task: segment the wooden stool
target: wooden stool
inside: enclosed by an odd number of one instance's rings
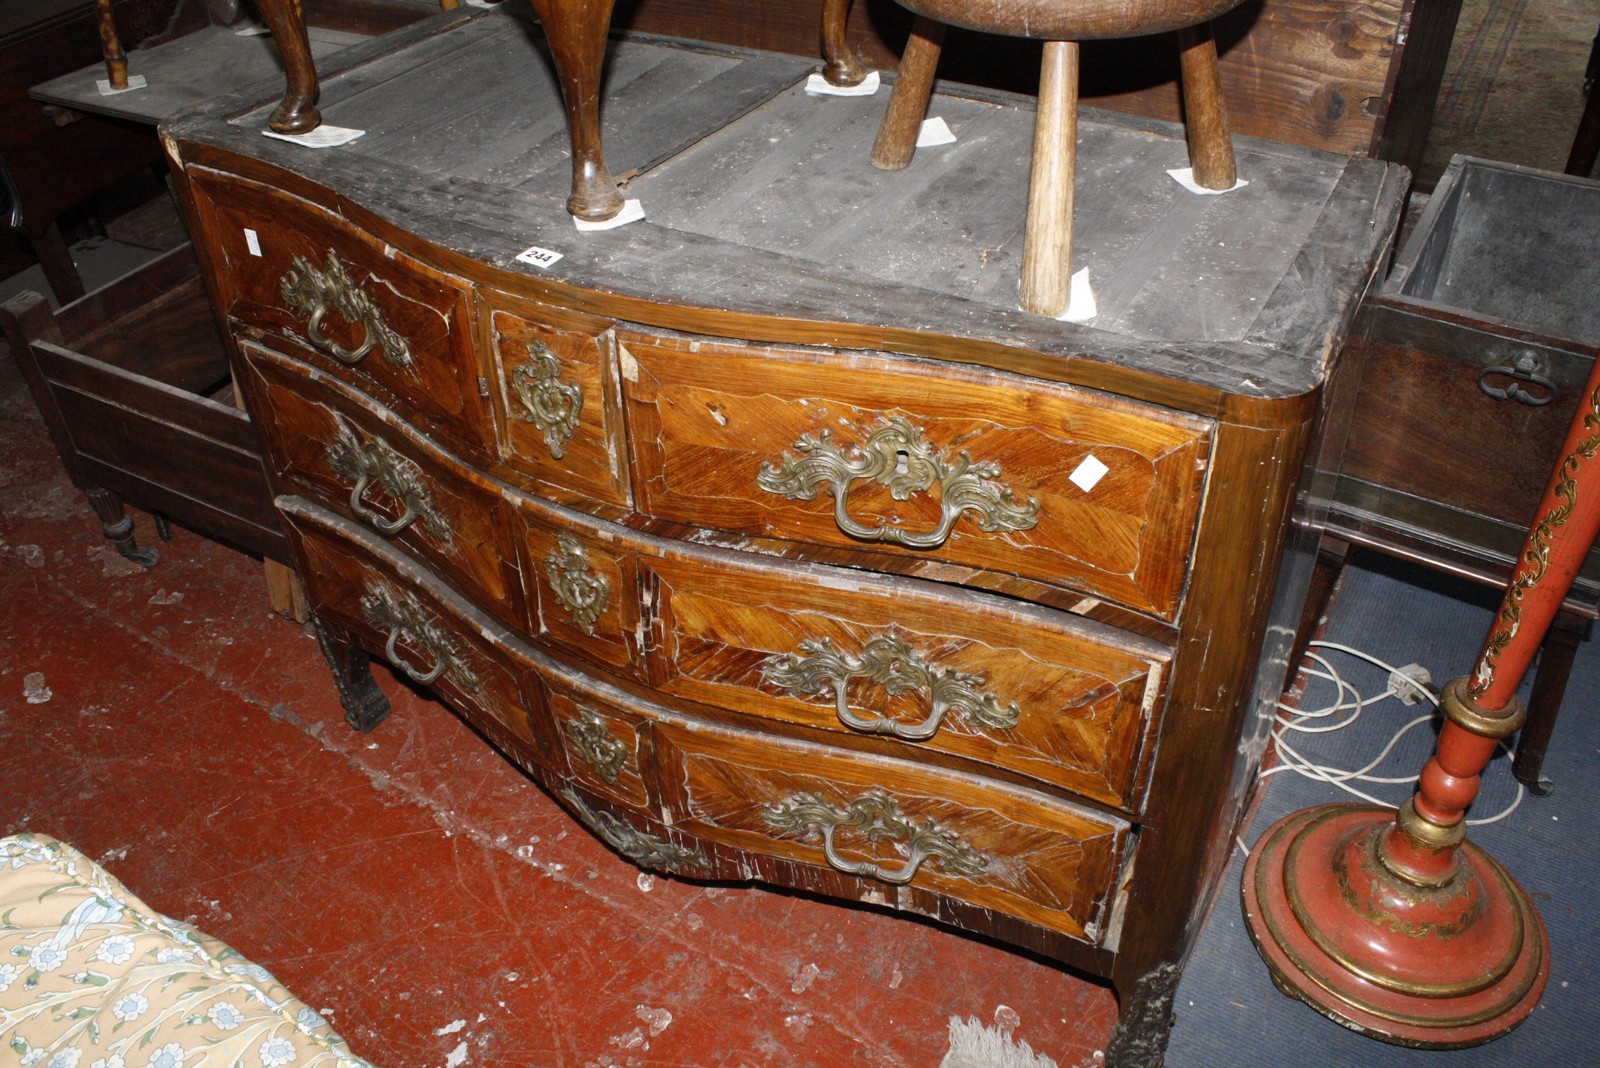
[[[1069,301],[1079,59],[1077,42],[1178,31],[1189,155],[1196,183],[1207,189],[1229,189],[1236,183],[1236,170],[1217,70],[1217,53],[1208,21],[1243,2],[1236,0],[896,0],[917,15],[872,156],[873,166],[891,170],[909,165],[930,94],[946,26],[1045,40],[1025,235],[1021,304],[1024,310],[1052,317],[1065,313]],[[825,50],[843,56],[843,28],[852,0],[827,0],[823,20]],[[837,85],[860,80],[852,64],[831,61],[823,73]]]

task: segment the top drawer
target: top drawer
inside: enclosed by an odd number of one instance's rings
[[[1005,375],[906,360],[621,335],[623,390],[629,418],[637,507],[669,521],[828,546],[924,557],[1014,575],[1093,594],[1170,621],[1177,612],[1199,507],[1212,430],[1208,421],[1079,389],[1032,382],[1024,390]]]
[[[441,274],[314,204],[255,183],[191,170],[196,201],[219,272],[219,297],[228,316],[296,343],[295,351],[317,353],[312,361],[417,421],[480,454],[492,443],[491,423],[471,342],[468,293],[464,284]]]

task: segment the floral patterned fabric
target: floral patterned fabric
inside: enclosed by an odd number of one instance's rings
[[[218,940],[154,912],[101,867],[70,846],[46,836],[26,833],[0,839],[0,1068],[195,1068],[214,1065],[242,1068],[372,1068],[353,1054],[324,1018],[285,989],[272,975]]]

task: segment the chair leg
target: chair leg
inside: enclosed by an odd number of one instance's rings
[[[849,46],[847,40],[848,19],[855,0],[825,0],[822,14],[821,31],[822,54],[824,61],[823,76],[829,84],[842,87],[858,85],[866,78],[868,70]]]
[[[285,68],[286,87],[284,96],[269,118],[269,126],[273,131],[283,134],[305,133],[320,126],[321,117],[315,105],[319,94],[318,80],[303,19],[300,0],[258,0],[258,9],[264,21],[271,30],[273,39]]]
[[[946,30],[945,24],[919,15],[915,20],[900,63],[899,75],[877,135],[871,158],[872,166],[885,170],[905,169],[913,158],[916,142],[929,101]]]
[[[30,238],[30,243],[42,269],[59,305],[65,305],[85,295],[86,289],[72,257],[70,247],[61,231],[58,221],[53,219],[42,235],[36,239]]]
[[[1237,173],[1225,103],[1221,89],[1215,40],[1209,22],[1179,31],[1186,131],[1193,177],[1201,188],[1217,190],[1231,189],[1236,183]]]
[[[113,545],[121,556],[145,567],[154,566],[159,560],[159,552],[153,548],[138,546],[133,533],[134,527],[132,518],[126,514],[121,496],[101,487],[89,487],[85,492],[91,506],[102,523],[102,533]]]
[[[1077,42],[1048,41],[1044,48],[1024,244],[1020,299],[1023,310],[1054,318],[1065,313],[1069,305],[1076,156],[1079,49]]]
[[[602,151],[599,111],[600,86],[613,0],[533,0],[551,52],[563,95],[571,140],[573,177],[567,208],[574,217],[595,221],[614,218],[626,204],[607,168]]]
[[[127,60],[119,38],[112,8],[112,0],[97,0],[97,19],[103,54],[110,84],[113,89],[124,90],[128,88]]]

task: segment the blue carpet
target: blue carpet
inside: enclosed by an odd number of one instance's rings
[[[1245,930],[1239,905],[1240,851],[1186,970],[1176,1001],[1178,1017],[1167,1059],[1168,1068],[1342,1068],[1346,1066],[1590,1066],[1600,1064],[1600,983],[1592,969],[1600,942],[1600,912],[1592,904],[1600,858],[1594,831],[1600,727],[1594,706],[1600,689],[1600,639],[1581,644],[1544,769],[1556,785],[1550,797],[1525,796],[1517,810],[1500,822],[1472,828],[1469,836],[1501,862],[1530,893],[1548,926],[1551,962],[1550,982],[1540,1005],[1518,1029],[1486,1045],[1455,1051],[1420,1051],[1393,1046],[1353,1033],[1275,989]],[[1438,684],[1469,671],[1498,604],[1497,593],[1363,553],[1346,573],[1322,638],[1360,649],[1396,666],[1419,662]],[[1302,740],[1306,756],[1341,768],[1359,768],[1376,756],[1396,730],[1423,709],[1390,699],[1371,706],[1350,729]],[[1258,813],[1243,838],[1247,845],[1288,812],[1326,802],[1355,800],[1327,784],[1283,772],[1268,779]],[[1410,731],[1375,774],[1414,774],[1431,753],[1436,732],[1425,724]],[[1517,793],[1508,758],[1492,761],[1471,818],[1501,812]],[[1343,677],[1368,696],[1384,692],[1387,673],[1344,655],[1325,652]],[[1306,684],[1302,708],[1332,704],[1333,685],[1316,680]],[[1410,794],[1409,786],[1368,787],[1395,802]]]

